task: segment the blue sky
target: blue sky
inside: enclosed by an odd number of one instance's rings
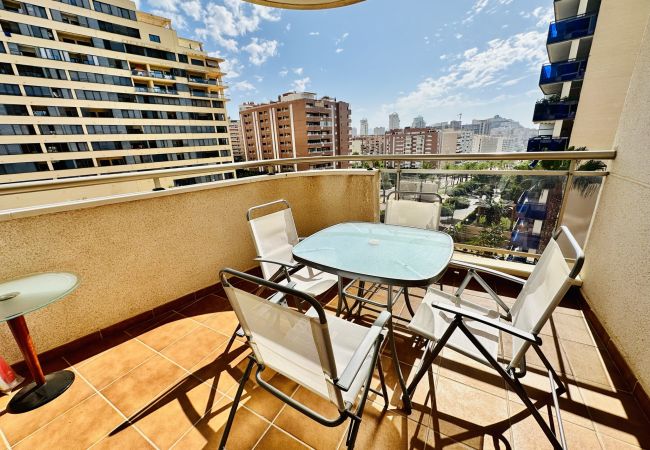
[[[548,24],[552,19],[552,0],[369,0],[344,8],[316,11],[290,11],[257,6],[237,0],[139,0],[139,9],[172,18],[173,26],[182,36],[203,40],[207,51],[225,59],[226,80],[230,85],[228,111],[232,117],[238,117],[238,106],[245,101],[261,102],[275,99],[279,93],[295,90],[305,90],[335,97],[351,103],[353,126],[358,127],[360,118],[368,118],[370,127],[387,126],[389,112],[398,111],[403,127],[419,114],[429,123],[457,119],[460,112],[464,122],[497,114],[520,121],[525,126],[530,126],[534,102],[541,96],[537,83],[541,64],[547,60],[545,40]]]

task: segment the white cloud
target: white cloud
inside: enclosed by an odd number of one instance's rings
[[[554,21],[554,9],[552,5],[548,7],[537,7],[532,11],[531,15],[538,20],[536,26],[541,27],[548,27],[550,22]]]
[[[476,0],[472,7],[466,12],[466,17],[462,21],[463,24],[467,24],[473,21],[475,18],[477,16],[483,12],[490,14],[494,14],[500,6],[504,6],[510,4],[514,0]]]
[[[320,34],[321,33],[317,31],[316,31],[309,32],[309,35],[312,36],[319,36]]]
[[[446,60],[448,57],[448,55],[444,54],[439,57],[441,61],[442,60]]]
[[[223,78],[230,79],[239,77],[244,68],[243,64],[241,64],[237,58],[228,58],[223,62],[219,64],[223,72],[227,73]]]
[[[291,23],[287,23],[286,28],[285,26],[286,31],[290,31],[291,29]]]
[[[259,75],[254,75],[254,77],[258,83],[261,83],[264,79],[264,77]]]
[[[278,73],[280,76],[281,77],[286,77],[288,75],[289,71],[287,69],[283,69]]]
[[[339,38],[337,38],[335,42],[337,46],[346,40],[349,35],[349,33],[348,32],[344,32]]]
[[[306,90],[307,86],[310,82],[310,77],[305,77],[301,79],[297,79],[292,82],[292,88],[296,91],[300,92],[304,92]]]
[[[496,39],[489,41],[485,49],[472,48],[465,50],[459,57],[459,61],[450,65],[446,74],[438,77],[429,77],[417,85],[415,89],[405,95],[398,97],[394,103],[384,106],[388,110],[397,110],[406,116],[424,114],[428,111],[434,111],[442,106],[451,106],[460,107],[464,105],[490,102],[494,102],[496,96],[488,94],[489,100],[480,100],[480,90],[498,83],[506,83],[515,84],[520,79],[510,79],[514,71],[509,67],[523,64],[526,68],[537,67],[547,59],[545,47],[546,32],[531,31],[516,34],[506,39]]]
[[[212,39],[219,45],[233,52],[238,51],[238,43],[236,38],[258,30],[260,25],[264,21],[276,22],[280,20],[280,13],[275,9],[245,3],[240,0],[224,0],[222,5],[210,1],[201,11],[200,16],[203,26],[196,30],[197,37],[203,40]],[[175,2],[184,6],[184,0],[154,0],[158,1]]]
[[[245,92],[256,91],[256,89],[254,85],[248,81],[244,80],[232,84],[232,88],[233,90]]]
[[[457,33],[453,36],[457,39],[461,39],[463,36],[463,34]]]
[[[292,72],[297,75],[302,75],[304,70],[302,67],[300,67],[292,69]]]
[[[342,52],[345,50],[342,48],[337,48],[335,51],[337,54]]]
[[[278,41],[274,40],[269,40],[254,38],[252,38],[249,44],[241,48],[246,52],[249,53],[249,61],[253,64],[258,66],[261,65],[270,58],[277,55],[278,45],[279,47]]]

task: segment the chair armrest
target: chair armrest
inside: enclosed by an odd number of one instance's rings
[[[298,263],[285,262],[266,258],[257,257],[253,260],[260,262],[269,263],[279,265],[293,269],[296,269],[301,267],[302,266]]]
[[[272,303],[276,304],[280,304],[283,301],[287,294],[286,294],[282,292],[276,292],[271,296],[267,299]],[[295,288],[296,283],[294,282],[290,282],[288,283],[287,283],[286,287],[291,288]]]
[[[441,303],[433,303],[432,307],[479,322],[498,329],[512,335],[533,343],[541,344],[541,339],[531,333],[523,331],[511,325],[492,319],[480,314],[461,308]]]
[[[358,373],[366,359],[370,351],[376,346],[386,323],[391,318],[391,314],[387,311],[383,311],[370,328],[359,346],[355,351],[350,360],[338,379],[333,381],[337,387],[344,391],[348,391],[356,378]]]
[[[472,269],[478,272],[486,273],[495,276],[523,285],[527,281],[521,278],[510,275],[503,272],[464,262],[452,259],[449,265],[452,266],[467,269]]]

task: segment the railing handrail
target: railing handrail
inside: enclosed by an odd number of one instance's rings
[[[157,182],[160,178],[229,172],[239,169],[246,169],[264,167],[272,167],[299,164],[310,163],[347,162],[352,161],[356,162],[395,161],[417,162],[438,161],[506,161],[529,160],[613,160],[616,156],[616,151],[612,150],[600,151],[530,152],[496,153],[437,154],[404,155],[400,154],[313,156],[250,161],[233,163],[217,164],[209,164],[186,167],[90,176],[60,179],[10,183],[0,184],[0,196],[20,193],[35,192],[75,187],[97,185],[148,179],[152,179]],[[559,170],[551,174],[560,176],[577,172]],[[498,175],[497,170],[479,170],[479,174],[491,174]],[[537,175],[540,170],[520,171],[526,175]],[[604,172],[590,172],[589,175],[602,174]],[[441,173],[451,174],[453,170]]]

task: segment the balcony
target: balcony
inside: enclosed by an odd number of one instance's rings
[[[553,94],[560,94],[561,90],[561,84],[565,82],[572,81],[583,80],[587,64],[587,59],[582,60],[573,60],[542,65],[539,83],[542,90],[546,95]]]
[[[590,14],[588,15],[580,15],[554,22],[550,24],[547,39],[547,45],[569,40],[577,39],[594,35],[597,19],[597,14]]]
[[[574,120],[578,105],[578,100],[559,100],[551,99],[549,100],[545,99],[540,101],[535,105],[533,117],[533,122],[543,122],[561,120]]]
[[[489,192],[504,198],[519,198],[501,182],[523,176],[523,185],[550,180],[563,185],[568,173],[550,174],[500,168],[493,173],[470,170],[325,170],[261,176],[157,191],[127,192],[117,195],[46,205],[28,206],[0,211],[0,234],[13,238],[0,257],[3,279],[34,271],[64,269],[78,273],[83,283],[73,295],[27,318],[47,371],[68,366],[77,376],[69,391],[40,409],[20,415],[0,414],[3,440],[13,447],[87,448],[93,446],[112,448],[216,448],[223,431],[228,411],[249,352],[241,339],[229,342],[237,322],[215,274],[220,267],[252,268],[255,253],[244,218],[248,207],[282,197],[291,202],[299,231],[306,236],[337,222],[379,220],[383,204],[381,192],[405,184],[436,180],[446,200],[456,192],[468,198],[469,209],[486,208],[473,201]],[[521,448],[546,444],[540,429],[493,370],[447,348],[414,396],[414,411],[408,418],[399,407],[399,389],[391,370],[398,363],[407,377],[417,368],[423,345],[402,326],[397,327],[398,360],[382,354],[392,404],[384,411],[381,397],[371,394],[362,422],[356,448],[444,448],[453,446]],[[649,447],[650,425],[634,396],[636,382],[632,374],[626,370],[596,316],[576,288],[566,296],[542,332],[543,348],[570,389],[560,400],[566,434],[571,448],[600,448],[601,443]],[[338,448],[346,432],[345,424],[334,428],[320,426],[273,398],[252,381],[245,387],[243,401],[231,435],[232,448]],[[117,175],[112,182],[162,180],[171,176],[192,176],[255,166],[250,163]],[[550,409],[544,369],[533,353],[527,361],[526,386],[545,419]],[[330,416],[332,412],[318,397],[276,374],[273,381],[287,394]],[[509,305],[513,303],[520,289],[516,284],[488,279]],[[2,186],[0,201],[44,187],[38,184]],[[449,269],[442,281],[444,291],[454,292],[465,273]],[[527,265],[493,257],[483,261],[525,275]],[[75,182],[101,187],[107,180],[59,180],[57,186],[75,190]],[[474,301],[491,305],[491,297],[472,284],[467,292]],[[474,244],[460,244],[454,257],[477,261],[483,251],[461,252]],[[5,345],[2,355],[13,363],[22,359],[13,346]],[[597,158],[597,152],[567,152],[566,158]],[[262,162],[268,165],[310,162],[304,158]],[[320,299],[331,310],[337,299],[331,292]],[[2,343],[13,341],[5,326],[0,329]],[[457,210],[456,218],[461,224],[472,212]],[[372,157],[357,155],[356,159],[372,164]],[[313,158],[315,162],[334,163],[337,159]],[[4,410],[8,397],[0,397],[0,410]],[[421,289],[412,289],[413,298],[423,295]],[[404,305],[398,302],[396,313],[403,313]],[[548,160],[549,155],[525,155]],[[500,155],[506,162],[516,156]],[[369,292],[377,300],[383,293]]]
[[[150,78],[154,78],[164,80],[175,80],[175,76],[170,73],[159,71],[151,71],[136,69],[132,69],[131,72],[133,76],[139,77]]]
[[[568,138],[564,137],[559,137],[555,138],[551,136],[536,136],[529,139],[527,145],[527,152],[557,151],[563,151],[567,149],[568,143]]]

